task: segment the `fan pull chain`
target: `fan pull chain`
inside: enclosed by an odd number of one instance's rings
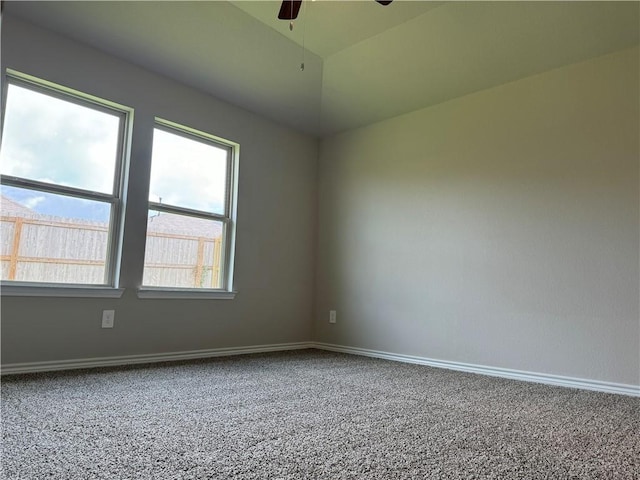
[[[306,12],[307,6],[307,1],[303,2],[304,7],[303,8],[303,26],[302,47],[302,59],[300,67],[300,71],[304,71],[305,67],[305,49],[306,27],[306,22],[307,16]]]

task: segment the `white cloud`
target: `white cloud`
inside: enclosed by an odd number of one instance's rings
[[[156,201],[161,197],[163,203],[215,213],[223,213],[225,201],[225,197],[227,161],[227,150],[204,143],[192,140],[160,130],[155,130],[154,134],[152,167],[150,189],[150,199]]]
[[[30,209],[33,209],[38,205],[46,200],[44,196],[37,196],[33,197],[30,197],[22,201],[21,203],[25,206]]]
[[[0,153],[0,169],[2,173],[40,181],[108,193],[112,191],[119,133],[119,120],[117,116],[98,111],[14,85],[9,85],[2,149]],[[157,200],[161,197],[163,203],[216,213],[223,213],[226,199],[227,150],[157,129],[154,136],[150,199]]]
[[[8,91],[0,166],[2,173],[32,179],[103,192],[111,192],[115,164],[119,121],[118,117],[39,93],[11,84]]]

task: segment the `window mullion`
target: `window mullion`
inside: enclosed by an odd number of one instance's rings
[[[18,177],[6,175],[0,175],[0,183],[3,185],[24,188],[73,197],[113,203],[117,202],[117,197],[111,194],[75,188],[33,180],[28,180]]]
[[[153,210],[172,214],[183,215],[211,220],[217,220],[225,223],[229,221],[229,218],[223,215],[201,211],[155,202],[149,201],[149,210]]]

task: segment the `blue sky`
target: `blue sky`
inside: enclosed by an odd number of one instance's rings
[[[87,220],[106,223],[109,221],[110,213],[110,205],[107,203],[97,202],[36,191],[6,186],[2,186],[1,191],[3,196],[23,205],[37,213],[68,218]]]

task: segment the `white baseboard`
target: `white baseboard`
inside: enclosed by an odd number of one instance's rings
[[[210,349],[154,354],[149,354],[39,362],[5,364],[0,367],[0,374],[4,375],[11,374],[28,373],[126,365],[195,359],[304,349],[312,348],[384,359],[491,376],[539,383],[574,388],[640,397],[640,386],[546,374],[435,359],[353,347],[316,342],[296,342],[288,343]]]
[[[315,342],[312,347],[318,349],[365,356],[434,367],[504,378],[588,390],[640,397],[640,386],[569,377],[510,369],[493,367],[427,358],[366,349]]]
[[[146,354],[111,357],[102,357],[55,361],[20,363],[6,364],[1,366],[0,371],[1,375],[66,370],[88,368],[114,366],[184,360],[248,354],[313,348],[313,344],[309,342],[260,345],[240,347],[221,348],[187,351],[156,354]]]

